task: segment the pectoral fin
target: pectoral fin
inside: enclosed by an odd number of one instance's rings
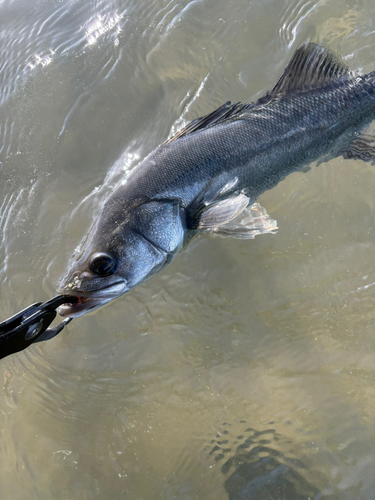
[[[278,231],[277,221],[271,218],[260,204],[254,203],[243,211],[243,212],[237,220],[225,225],[211,229],[211,231],[221,236],[228,236],[240,239],[253,239],[256,235],[269,233],[273,234]]]
[[[220,201],[209,206],[201,215],[199,221],[198,229],[216,228],[228,223],[245,210],[249,202],[249,198],[241,193],[241,194],[225,199],[227,200]]]
[[[356,138],[350,143],[348,147],[343,149],[339,151],[338,156],[342,156],[346,159],[360,159],[367,162],[375,163],[375,136],[371,134],[367,133],[363,133]]]

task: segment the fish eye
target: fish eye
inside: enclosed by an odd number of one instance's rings
[[[89,264],[89,268],[92,273],[102,276],[107,276],[112,275],[115,271],[117,267],[117,262],[115,258],[108,253],[102,252],[100,253],[96,253],[92,256]]]

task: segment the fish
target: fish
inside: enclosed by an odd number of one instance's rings
[[[79,298],[76,303],[62,305],[58,311],[61,316],[74,317],[90,312],[119,297],[164,269],[197,233],[204,232],[249,239],[259,234],[276,233],[277,224],[256,201],[259,195],[275,186],[290,173],[303,169],[314,161],[326,161],[339,156],[371,162],[375,161],[375,137],[365,130],[375,116],[375,71],[363,76],[355,76],[344,62],[328,49],[316,44],[306,42],[299,46],[274,87],[254,103],[227,102],[209,114],[194,120],[154,150],[123,179],[104,203],[102,210],[68,264],[67,269],[58,284],[57,292]]]

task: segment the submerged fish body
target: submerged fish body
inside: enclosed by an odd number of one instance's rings
[[[374,139],[367,135],[358,135],[375,117],[375,72],[364,76],[353,77],[348,68],[329,51],[317,45],[304,43],[300,46],[274,88],[254,104],[227,103],[208,115],[193,121],[173,137],[160,146],[131,171],[106,201],[100,214],[81,245],[80,253],[72,258],[58,288],[59,292],[81,297],[77,304],[62,306],[59,311],[62,316],[76,316],[94,309],[130,290],[164,268],[198,230],[211,230],[242,237],[252,237],[260,232],[272,232],[276,226],[266,213],[255,208],[251,213],[248,208],[261,193],[273,187],[288,174],[320,158],[328,159],[339,155],[366,160],[375,159]],[[242,213],[247,213],[246,223],[240,228],[229,223]]]

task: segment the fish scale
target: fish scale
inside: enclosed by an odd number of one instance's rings
[[[244,238],[253,238],[255,234],[274,233],[276,224],[260,205],[252,205],[260,194],[278,184],[285,176],[316,160],[326,160],[338,156],[371,161],[375,160],[374,137],[360,134],[375,116],[375,73],[353,77],[347,66],[328,50],[315,44],[304,43],[299,47],[274,88],[253,104],[228,102],[213,112],[190,123],[150,154],[128,174],[104,204],[101,212],[81,246],[79,254],[69,261],[66,273],[60,281],[58,291],[79,297],[78,303],[61,306],[59,313],[64,316],[76,316],[98,307],[130,290],[164,268],[198,231],[203,230]],[[242,214],[242,223],[233,225],[232,221]]]
[[[260,105],[245,112],[234,121],[217,125],[205,131],[198,131],[162,147],[151,154],[147,159],[159,171],[154,175],[147,175],[136,168],[130,175],[126,185],[118,189],[117,198],[146,198],[150,199],[160,196],[170,196],[181,200],[182,206],[187,207],[195,201],[196,196],[202,196],[202,182],[209,182],[222,173],[226,174],[235,170],[242,179],[241,188],[251,187],[257,196],[269,188],[270,182],[263,183],[261,174],[270,175],[269,164],[273,161],[277,166],[276,171],[271,171],[276,178],[272,185],[278,182],[278,174],[287,170],[294,171],[307,161],[312,161],[328,152],[327,148],[344,133],[348,134],[358,130],[358,122],[363,122],[365,127],[374,113],[374,88],[367,86],[365,95],[361,95],[365,81],[358,78],[354,81],[346,81],[312,93],[306,91],[271,99],[269,103]],[[263,162],[257,162],[254,157],[260,155],[266,151],[267,155]],[[254,175],[253,169],[260,169],[262,173]],[[280,144],[284,145],[283,152],[276,146]],[[306,153],[307,146],[313,148]],[[336,130],[328,130],[336,125]],[[316,142],[320,147],[312,147]],[[257,186],[253,184],[257,178]],[[300,136],[307,133],[306,137]]]

